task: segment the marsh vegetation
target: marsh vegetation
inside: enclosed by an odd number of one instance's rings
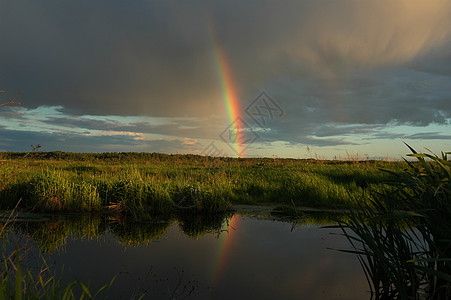
[[[320,160],[219,158],[190,155],[172,155],[141,153],[117,153],[87,154],[52,152],[30,154],[26,159],[23,153],[4,153],[0,175],[3,185],[0,193],[2,209],[11,209],[21,198],[21,207],[28,210],[39,211],[83,212],[81,211],[115,212],[128,215],[138,220],[154,215],[168,214],[175,211],[184,211],[192,213],[213,213],[226,211],[236,204],[303,206],[321,208],[351,208],[367,200],[367,193],[381,193],[392,189],[388,183],[393,176],[380,169],[386,169],[398,174],[406,166],[401,162],[365,161],[324,161]]]
[[[370,203],[359,203],[360,209],[351,212],[348,219],[340,221],[340,226],[353,248],[350,252],[358,255],[370,287],[372,296],[376,299],[451,299],[451,163],[448,159],[449,153],[442,153],[440,157],[429,153],[418,153],[413,149],[409,147],[412,152],[409,156],[416,158],[416,162],[407,162],[408,167],[402,174],[397,175],[397,179],[394,183],[395,189],[389,193],[373,194]]]

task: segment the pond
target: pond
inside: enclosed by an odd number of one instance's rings
[[[362,299],[370,297],[365,276],[355,255],[340,252],[332,249],[349,249],[349,244],[338,229],[324,228],[318,224],[305,222],[296,224],[245,214],[236,213],[223,219],[185,218],[181,217],[155,222],[133,224],[113,219],[98,218],[93,216],[75,217],[49,216],[42,221],[16,222],[10,234],[16,236],[25,235],[31,238],[31,245],[36,245],[28,259],[30,265],[39,264],[38,247],[52,270],[64,270],[61,276],[63,282],[71,282],[76,278],[96,290],[118,275],[108,294],[108,299],[138,299],[140,295],[145,294],[144,299]]]

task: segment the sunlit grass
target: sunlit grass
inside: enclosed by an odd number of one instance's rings
[[[190,211],[198,213],[208,213],[223,212],[229,210],[232,204],[282,204],[314,207],[343,208],[357,206],[356,200],[365,201],[366,192],[385,192],[391,188],[387,183],[393,176],[379,169],[384,168],[398,174],[404,166],[404,162],[383,162],[377,161],[345,162],[281,159],[242,159],[160,155],[155,158],[135,158],[133,154],[117,154],[98,159],[87,153],[85,161],[75,160],[59,160],[62,153],[40,153],[40,156],[23,160],[13,153],[4,155],[7,160],[3,162],[0,174],[0,178],[10,178],[11,174],[16,174],[13,179],[5,183],[0,195],[2,199],[1,209],[11,208],[20,198],[22,207],[36,211],[107,211],[108,207],[139,219],[158,214],[167,214],[174,211]],[[26,170],[17,171],[24,163],[28,164]],[[76,159],[84,156],[77,154]]]

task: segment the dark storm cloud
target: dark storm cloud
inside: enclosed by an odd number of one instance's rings
[[[414,61],[422,66],[423,58],[441,60],[450,49],[450,3],[446,1],[328,1],[288,1],[281,3],[270,1],[191,1],[190,3],[173,1],[134,1],[126,3],[122,1],[17,1],[2,1],[0,9],[0,33],[3,41],[0,50],[0,82],[12,90],[21,90],[27,97],[27,106],[61,105],[65,108],[87,114],[111,115],[192,116],[203,116],[224,113],[216,70],[213,62],[211,30],[227,56],[240,96],[244,99],[282,76],[294,76],[313,83],[308,94],[320,101],[311,105],[327,118],[326,105],[336,105],[337,114],[348,112],[335,103],[335,88],[329,82],[335,82],[339,88],[347,84],[345,79],[360,68],[372,68],[389,65],[402,66]],[[346,107],[355,106],[346,122],[360,123],[398,119],[402,122],[411,116],[414,123],[423,123],[436,118],[436,105],[412,115],[413,110],[389,112],[394,100],[400,107],[405,106],[412,97],[391,98],[386,97],[377,105],[367,98],[370,87],[366,86],[367,90],[354,91],[355,97],[347,100]],[[292,104],[297,107],[300,101],[310,101],[300,92]],[[393,93],[389,88],[378,93]],[[449,74],[449,68],[437,72]],[[450,111],[445,107],[445,118]],[[426,113],[425,121],[420,117]]]
[[[441,76],[435,76],[428,73],[413,70],[406,68],[380,68],[376,70],[362,70],[345,79],[330,81],[312,81],[289,77],[280,79],[272,84],[268,90],[284,109],[288,120],[296,119],[301,120],[306,124],[318,124],[332,122],[340,124],[364,124],[379,125],[391,123],[396,124],[408,124],[424,126],[431,123],[448,124],[451,117],[451,77]]]
[[[12,89],[20,89],[29,96],[28,105],[59,105],[104,114],[135,114],[144,113],[158,115],[171,113],[167,106],[190,108],[186,102],[193,103],[194,93],[199,92],[197,101],[201,103],[212,88],[216,88],[211,72],[206,45],[207,41],[200,30],[199,18],[192,14],[196,7],[187,7],[187,12],[181,7],[165,3],[137,1],[126,5],[120,1],[84,2],[19,1],[15,2],[2,2],[1,18],[3,46],[0,51],[3,69],[1,81]]]
[[[0,2],[0,89],[8,89],[11,95],[22,90],[21,100],[26,109],[1,108],[1,148],[27,150],[28,144],[44,144],[48,150],[85,151],[120,151],[129,147],[131,151],[156,151],[169,152],[198,151],[205,139],[222,140],[220,135],[229,127],[214,52],[220,48],[227,61],[243,111],[242,117],[249,124],[248,133],[257,132],[258,137],[253,146],[270,146],[275,144],[324,146],[361,145],[373,139],[449,139],[448,135],[436,132],[412,134],[392,132],[397,125],[424,126],[435,124],[451,126],[451,3],[447,0],[426,1],[418,0],[354,0],[332,1],[302,0],[277,2],[268,0],[230,1],[131,1],[107,0],[91,1],[9,0]],[[244,110],[263,89],[272,96],[283,111],[282,115],[270,120],[262,127],[245,114]],[[121,118],[127,116],[165,117],[161,119]],[[20,128],[42,132],[19,132]],[[165,139],[152,139],[157,134]]]

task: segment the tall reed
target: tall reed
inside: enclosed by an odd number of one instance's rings
[[[403,174],[392,174],[396,177],[392,183],[395,188],[392,192],[372,195],[372,200],[368,203],[361,204],[359,209],[352,211],[348,220],[340,221],[340,227],[354,249],[345,251],[357,254],[368,281],[373,299],[416,299],[420,297],[427,299],[451,299],[451,163],[446,156],[451,153],[442,153],[441,157],[428,153],[417,153],[414,149],[407,145],[412,152],[407,156],[414,157],[416,161],[405,160],[406,168]]]

